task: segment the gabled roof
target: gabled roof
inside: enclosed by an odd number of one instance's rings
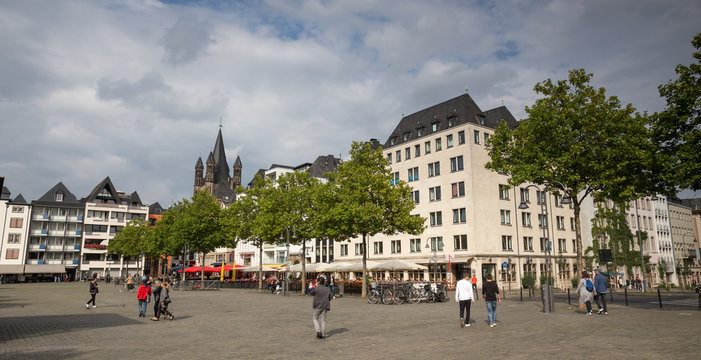
[[[150,205],[149,208],[149,214],[153,214],[157,215],[162,214],[164,209],[163,208],[158,202],[155,203]]]
[[[31,203],[40,203],[38,202],[47,203],[60,203],[77,204],[81,204],[74,194],[72,194],[62,182],[60,182],[57,184],[37,200]],[[60,193],[64,195],[62,201],[56,201],[56,194]]]
[[[215,144],[213,154],[215,164],[214,169],[214,184],[224,182],[228,183],[231,180],[228,163],[227,162],[221,129],[220,127]]]
[[[17,204],[24,204],[29,205],[29,204],[22,195],[21,193],[13,199],[10,203]]]
[[[483,112],[467,93],[403,117],[397,126],[388,138],[383,147],[387,149],[421,137],[426,137],[433,134],[433,123],[437,125],[436,133],[455,126],[471,123],[493,128],[498,124],[498,119],[505,119],[510,127],[515,127],[517,122],[504,106]]]
[[[128,205],[131,206],[143,206],[143,204],[137,192],[135,191],[133,192],[132,192],[126,200],[128,200]]]
[[[311,176],[319,178],[325,178],[327,173],[336,171],[337,167],[341,164],[341,158],[336,158],[332,155],[323,155],[318,157],[310,167],[308,171]]]
[[[94,202],[99,199],[104,201],[96,201],[99,202],[105,202],[109,203],[110,198],[115,204],[121,204],[121,198],[115,188],[108,176],[97,185],[95,187],[88,196],[80,200],[83,203],[90,202]],[[103,189],[107,190],[107,195],[101,194]]]
[[[256,175],[261,176],[259,177],[264,178],[265,176],[266,169],[259,169],[254,175],[252,179],[249,182],[247,186],[250,188],[253,186],[253,183],[256,177]]]

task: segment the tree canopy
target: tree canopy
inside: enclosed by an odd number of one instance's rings
[[[654,147],[650,140],[646,117],[637,113],[631,104],[623,106],[615,96],[607,97],[605,88],[596,89],[589,84],[593,75],[582,69],[569,70],[568,79],[555,82],[549,79],[535,85],[534,90],[543,97],[536,100],[535,105],[525,108],[529,118],[520,121],[516,129],[509,129],[505,122],[498,126],[489,142],[490,161],[485,167],[508,175],[510,184],[517,185],[525,182],[546,185],[556,180],[564,185],[563,191],[573,200],[577,246],[577,262],[579,270],[583,268],[580,212],[583,199],[593,192],[615,201],[631,199],[651,191],[654,180],[652,162]]]
[[[701,124],[701,32],[692,39],[692,44],[696,51],[692,54],[696,61],[688,66],[678,65],[675,70],[679,78],[658,87],[660,95],[666,99],[666,110],[652,116],[653,139],[659,148],[659,157],[662,179],[669,190],[677,188],[690,188],[694,190],[701,189]]]

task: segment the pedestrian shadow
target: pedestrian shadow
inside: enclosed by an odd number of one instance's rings
[[[25,316],[7,317],[0,317],[0,344],[12,340],[43,336],[79,330],[105,328],[136,324],[141,322],[116,314],[85,313],[87,314],[61,315]]]
[[[27,299],[19,299],[8,296],[0,296],[0,308],[20,307],[24,307],[27,303]]]
[[[327,337],[330,337],[334,335],[343,333],[348,331],[348,329],[346,328],[337,328],[339,329],[334,329],[327,332]]]

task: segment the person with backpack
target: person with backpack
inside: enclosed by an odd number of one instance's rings
[[[599,267],[594,269],[595,274],[594,281],[594,287],[595,293],[594,297],[598,308],[598,314],[608,315],[607,308],[606,300],[607,286],[608,282],[605,276],[600,273]],[[600,300],[603,304],[603,308],[600,302]]]
[[[579,293],[579,303],[582,304],[582,303],[586,305],[587,311],[586,315],[591,316],[592,312],[591,302],[593,298],[594,286],[593,282],[591,281],[590,276],[586,270],[582,272],[582,278],[580,279],[576,293]]]

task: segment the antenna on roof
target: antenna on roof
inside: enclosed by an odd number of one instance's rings
[[[466,94],[468,91],[469,93],[469,89],[467,86],[465,89]]]
[[[222,116],[221,115],[219,121],[220,119],[220,125],[219,123],[220,130],[222,127]]]

